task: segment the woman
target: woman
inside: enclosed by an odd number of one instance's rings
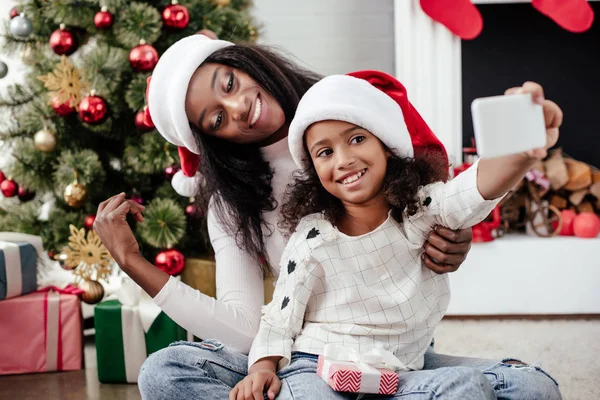
[[[229,392],[247,373],[247,353],[258,329],[263,298],[263,259],[267,260],[276,275],[285,240],[277,228],[277,205],[295,167],[288,149],[287,130],[299,100],[306,90],[320,78],[316,75],[301,69],[267,49],[258,46],[236,45],[195,35],[181,40],[169,48],[159,60],[149,86],[148,101],[151,116],[159,132],[168,140],[186,150],[180,154],[200,155],[200,172],[204,178],[202,189],[197,195],[208,209],[208,228],[217,263],[217,299],[212,299],[168,276],[142,257],[134,237],[126,221],[127,212],[142,220],[143,207],[119,194],[100,204],[94,228],[121,268],[152,296],[157,304],[179,324],[199,337],[216,339],[197,343],[180,343],[153,354],[145,363],[139,378],[140,389],[144,398],[227,398]],[[481,370],[498,363],[438,355],[431,351],[425,361],[425,369],[435,369],[420,382],[414,382],[416,390],[423,387],[442,393],[447,385],[460,386],[469,394],[475,387],[491,384]],[[423,255],[424,265],[439,273],[455,271],[465,258],[471,241],[470,230],[454,232],[440,226],[431,234]],[[507,365],[509,391],[523,393],[538,390],[544,395],[556,387],[542,372],[527,375],[528,382]],[[306,372],[298,369],[283,379],[287,392],[299,397],[306,388],[295,385],[294,375]],[[498,382],[496,370],[490,380]],[[426,147],[419,156],[427,157]],[[477,368],[464,368],[466,364]]]

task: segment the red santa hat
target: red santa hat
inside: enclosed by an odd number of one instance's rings
[[[148,82],[146,94],[148,106],[145,112],[146,122],[153,123],[160,134],[168,141],[177,146],[181,164],[181,170],[175,174],[172,180],[172,185],[178,194],[184,196],[194,196],[201,185],[202,179],[201,175],[197,172],[200,162],[198,145],[190,127],[185,108],[185,100],[190,80],[193,74],[202,63],[212,54],[216,51],[234,44],[228,41],[214,40],[200,34],[196,34],[179,40],[166,50],[159,60]]]
[[[290,127],[288,141],[291,154],[296,164],[302,168],[310,167],[311,163],[304,149],[304,133],[309,126],[319,121],[334,120],[344,121],[361,127],[368,130],[376,136],[397,155],[403,157],[417,157],[427,153],[439,153],[448,169],[448,160],[445,148],[408,99],[405,87],[394,77],[380,71],[364,70],[342,75],[334,75],[324,78],[309,89],[302,98]]]

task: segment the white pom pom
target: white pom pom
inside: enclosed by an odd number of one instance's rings
[[[178,171],[172,178],[172,186],[179,195],[187,197],[191,197],[196,196],[199,192],[204,182],[203,177],[197,172],[193,177],[189,177],[185,175],[182,171]]]

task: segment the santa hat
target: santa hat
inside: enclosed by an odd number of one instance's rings
[[[211,39],[203,35],[197,34],[179,40],[166,50],[159,60],[153,72],[152,76],[148,78],[148,84],[146,93],[148,106],[146,110],[146,119],[150,119],[160,134],[168,141],[177,146],[181,164],[181,170],[175,174],[172,180],[172,185],[178,194],[185,196],[194,196],[202,182],[202,177],[197,171],[200,162],[198,145],[190,127],[185,108],[185,100],[190,80],[193,74],[204,61],[217,50],[233,45],[231,42]]]
[[[405,87],[393,77],[382,72],[369,70],[355,72],[345,75],[334,75],[324,78],[311,87],[301,99],[294,118],[290,125],[288,140],[291,156],[300,168],[308,168],[311,164],[304,148],[304,133],[311,124],[321,121],[330,120],[344,121],[361,127],[369,131],[379,138],[393,152],[400,157],[414,157],[426,152],[439,152],[444,161],[446,170],[448,166],[447,154],[443,145],[409,101]]]

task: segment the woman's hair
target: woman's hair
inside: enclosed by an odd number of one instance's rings
[[[387,159],[387,168],[382,189],[386,200],[391,207],[392,218],[401,223],[404,211],[408,217],[417,213],[419,207],[417,193],[420,187],[437,181],[446,180],[448,172],[445,159],[440,152],[431,153],[415,158],[404,158],[392,154]],[[294,181],[287,186],[280,212],[279,226],[284,232],[286,236],[290,236],[294,231],[302,218],[313,213],[323,213],[325,218],[334,225],[346,212],[341,200],[329,193],[322,185],[314,167],[311,162],[311,167],[303,171],[294,171]],[[441,172],[445,169],[445,174]]]
[[[237,245],[259,259],[267,260],[264,237],[270,235],[275,227],[268,226],[262,218],[262,213],[276,209],[277,204],[272,194],[271,181],[274,174],[269,164],[263,157],[258,144],[237,144],[203,133],[193,125],[191,125],[200,149],[201,164],[199,170],[205,179],[205,183],[197,197],[201,206],[206,209],[211,201],[226,232],[235,236]],[[280,55],[264,46],[249,44],[239,44],[218,50],[205,60],[205,63],[217,63],[241,70],[252,78],[280,104],[285,116],[285,124],[289,124],[293,118],[300,99],[309,88],[320,79],[319,75],[301,68]]]

